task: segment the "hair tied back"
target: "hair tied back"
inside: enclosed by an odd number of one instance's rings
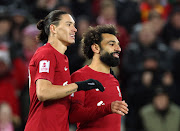
[[[44,20],[40,20],[37,25],[37,28],[40,30],[44,30]]]

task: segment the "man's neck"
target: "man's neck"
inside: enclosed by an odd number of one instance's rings
[[[90,68],[96,71],[104,73],[110,73],[110,67],[103,63],[99,58],[93,57],[91,64],[89,66]]]
[[[67,46],[65,45],[60,41],[56,39],[50,39],[49,37],[48,43],[50,43],[52,47],[56,49],[56,50],[62,54],[64,54],[67,49]]]

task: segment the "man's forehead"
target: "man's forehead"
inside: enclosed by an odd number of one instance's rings
[[[68,22],[71,23],[75,23],[75,22],[71,15],[70,14],[66,14],[61,16],[61,21],[66,22],[64,23]]]
[[[103,40],[107,41],[111,41],[111,40],[119,42],[118,41],[118,40],[116,36],[112,34],[104,33],[102,34]]]

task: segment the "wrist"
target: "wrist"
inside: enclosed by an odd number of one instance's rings
[[[112,113],[111,107],[111,103],[110,103],[106,105],[105,106],[105,111],[110,114]]]
[[[78,89],[78,85],[75,83],[71,83],[71,86],[75,88],[76,89]]]

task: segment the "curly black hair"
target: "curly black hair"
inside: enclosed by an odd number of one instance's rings
[[[91,48],[91,44],[92,45],[95,43],[99,45],[101,48],[100,42],[101,44],[102,38],[102,34],[105,33],[111,34],[113,35],[117,35],[117,31],[114,25],[108,24],[110,25],[99,25],[95,27],[89,27],[87,31],[87,33],[86,31],[83,35],[83,37],[81,41],[82,50],[85,57],[89,59],[93,59],[92,58],[94,54],[94,53]]]

